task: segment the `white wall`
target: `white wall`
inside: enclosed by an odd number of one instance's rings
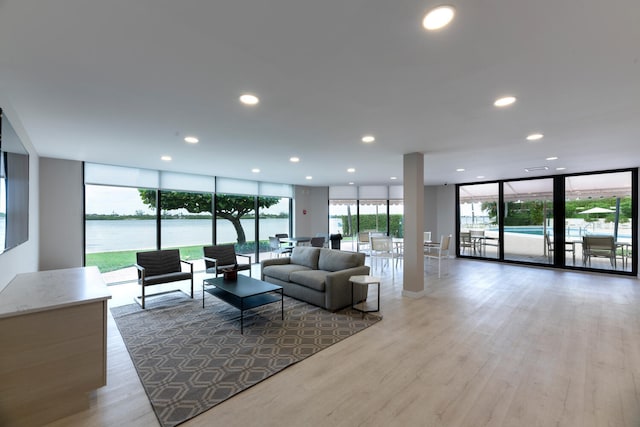
[[[328,219],[329,213],[328,202],[329,192],[328,187],[316,187],[296,186],[294,190],[294,235],[301,236],[315,236],[316,233],[328,233]]]
[[[0,96],[0,105],[13,127],[29,154],[29,238],[26,242],[1,254],[0,255],[0,292],[17,274],[36,271],[38,266],[39,228],[39,158],[19,119],[7,101]]]
[[[40,162],[40,228],[41,232],[39,253],[40,255],[39,270],[45,270],[83,266],[84,238],[84,220],[83,209],[84,203],[83,166],[82,162],[41,157]]]
[[[451,185],[445,186],[436,186],[437,200],[436,204],[437,210],[437,222],[438,236],[445,235],[451,235],[455,237],[456,216],[455,211],[456,202],[455,197],[455,186]]]
[[[439,240],[438,221],[438,207],[437,186],[424,186],[424,231],[430,231],[432,234],[432,240]]]

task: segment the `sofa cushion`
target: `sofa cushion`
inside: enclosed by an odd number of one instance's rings
[[[364,265],[364,259],[365,257],[364,253],[360,253],[343,251],[323,248],[319,255],[318,267],[320,270],[324,270],[332,272],[351,268]]]
[[[311,247],[305,246],[295,246],[291,254],[290,263],[295,264],[301,265],[307,267],[311,269],[318,269],[318,260],[320,252],[320,248]]]
[[[322,270],[309,270],[305,271],[300,271],[292,272],[290,276],[290,281],[299,285],[316,290],[321,292],[325,292],[325,278],[330,272]]]
[[[290,277],[291,273],[299,271],[307,271],[311,268],[296,264],[277,264],[273,265],[265,266],[262,271],[263,275],[275,278],[286,282],[290,281]]]

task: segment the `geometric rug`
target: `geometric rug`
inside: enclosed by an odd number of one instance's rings
[[[245,312],[244,334],[240,333],[240,311],[214,297],[206,297],[206,308],[202,309],[202,293],[194,299],[178,294],[150,299],[144,311],[136,304],[114,307],[111,311],[161,426],[175,426],[188,420],[284,369],[376,323],[380,317],[347,309],[334,313],[285,296],[283,321],[279,303],[270,304]]]

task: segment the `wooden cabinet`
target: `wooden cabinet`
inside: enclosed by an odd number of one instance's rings
[[[110,294],[96,267],[47,271],[18,275],[0,294],[0,426],[18,426],[40,425],[88,408],[90,392],[106,384],[106,334],[107,304]]]

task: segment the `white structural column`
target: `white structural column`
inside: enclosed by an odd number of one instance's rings
[[[404,216],[404,229],[403,296],[418,298],[424,295],[424,266],[423,243],[424,219],[424,153],[410,153],[404,155],[403,162]]]

